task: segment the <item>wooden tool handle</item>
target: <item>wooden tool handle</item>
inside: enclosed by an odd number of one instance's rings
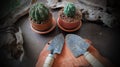
[[[104,67],[104,65],[95,58],[91,53],[87,52],[84,54],[84,56],[89,63],[94,67]]]
[[[52,67],[52,65],[54,61],[54,56],[51,54],[49,54],[46,58],[45,63],[44,61],[43,67]]]

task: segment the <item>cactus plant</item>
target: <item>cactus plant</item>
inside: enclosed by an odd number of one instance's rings
[[[72,3],[68,3],[64,8],[64,9],[63,13],[68,17],[73,17],[75,15],[76,9],[75,5]]]
[[[31,7],[29,12],[29,16],[33,19],[32,20],[36,21],[37,24],[43,24],[45,22],[41,22],[48,19],[49,17],[49,11],[47,7],[46,7],[41,3],[37,3],[32,6]]]

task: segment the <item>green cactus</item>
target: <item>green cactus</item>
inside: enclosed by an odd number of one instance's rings
[[[67,16],[69,17],[73,17],[75,15],[76,9],[75,5],[72,3],[68,3],[64,8],[64,9],[63,13]]]
[[[29,15],[32,19],[33,20],[37,22],[35,23],[42,24],[44,23],[41,21],[47,20],[49,17],[49,9],[46,7],[41,3],[37,3],[32,6],[31,7],[29,13]]]

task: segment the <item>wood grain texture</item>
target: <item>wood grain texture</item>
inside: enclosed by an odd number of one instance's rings
[[[62,53],[60,55],[56,54],[54,58],[55,58],[54,62],[52,67],[92,67],[90,63],[88,63],[88,61],[83,57],[85,56],[81,56],[77,58],[76,59],[69,49],[66,44],[66,42],[63,47]],[[88,50],[91,54],[97,58],[101,63],[104,63],[102,64],[106,66],[104,67],[110,67],[111,64],[107,59],[100,55],[100,53],[91,45]],[[36,64],[36,67],[43,67],[44,62],[46,58],[49,53],[49,51],[47,49],[49,45],[48,45],[50,42],[47,44],[46,44],[45,48],[43,50],[40,54],[38,60]],[[92,44],[91,41],[87,40],[86,41],[90,44]]]

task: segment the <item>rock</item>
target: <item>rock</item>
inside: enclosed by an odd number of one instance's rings
[[[1,30],[0,28],[0,39],[1,37],[0,42],[0,50],[3,52],[0,52],[1,53],[0,56],[4,55],[4,58],[11,59],[17,59],[22,60],[22,56],[24,55],[23,42],[22,32],[21,32],[20,28],[18,28],[14,26],[10,26],[10,27],[5,28]]]

